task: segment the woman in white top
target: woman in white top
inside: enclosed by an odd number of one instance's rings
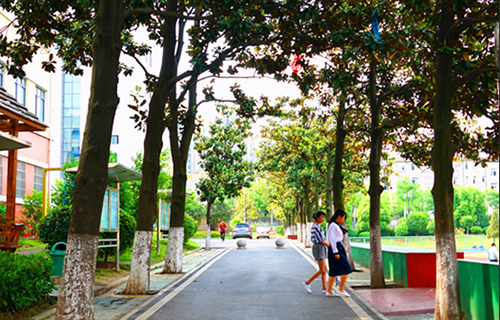
[[[329,222],[327,234],[328,241],[331,245],[328,249],[329,273],[328,287],[326,295],[329,296],[337,296],[339,295],[350,296],[345,290],[345,285],[349,273],[351,273],[351,269],[346,257],[346,253],[342,243],[343,237],[347,230],[340,225],[346,220],[346,212],[340,209],[338,209],[332,217]],[[332,291],[336,276],[340,276],[341,278],[338,294]]]

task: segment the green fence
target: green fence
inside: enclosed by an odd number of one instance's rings
[[[408,236],[406,237],[381,237],[382,245],[426,249],[436,249],[436,242],[434,236]],[[498,238],[494,239],[488,239],[486,235],[455,235],[457,250],[478,250],[482,245],[485,251],[489,248],[492,242],[498,243]],[[370,241],[369,237],[353,237],[349,240],[354,243],[369,243]]]
[[[488,319],[499,320],[499,265],[497,264],[458,260],[458,266],[460,293],[461,307],[467,319],[478,320]]]

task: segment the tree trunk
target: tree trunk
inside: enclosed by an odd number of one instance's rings
[[[59,297],[57,302],[56,319],[89,320],[94,319],[94,279],[101,211],[105,191],[108,181],[108,165],[111,135],[116,108],[119,100],[117,94],[118,72],[118,65],[121,47],[121,33],[123,22],[121,18],[122,8],[122,1],[110,0],[99,2],[99,10],[95,18],[96,26],[92,47],[93,65],[89,106],[78,171],[76,177],[71,220],[69,229],[62,281],[59,290]]]
[[[326,192],[325,196],[326,208],[326,222],[327,220],[328,222],[332,215],[333,203],[333,172],[332,167],[331,165],[333,160],[332,157],[332,153],[330,150],[327,154],[327,160],[326,181]]]
[[[211,249],[210,242],[211,233],[210,235],[211,228],[210,225],[210,213],[212,205],[215,199],[209,199],[207,202],[206,222],[207,230],[206,237],[206,241],[205,246],[206,250],[210,250]]]
[[[343,193],[343,176],[342,172],[343,168],[343,161],[346,132],[344,128],[345,111],[345,101],[340,101],[337,121],[336,136],[335,157],[334,168],[332,178],[332,187],[334,203],[334,211],[340,209],[345,211],[345,205]],[[352,270],[355,270],[355,266],[352,254],[352,250],[350,244],[349,235],[345,234],[342,242],[345,248],[348,261]],[[347,230],[347,220],[342,224]]]
[[[453,158],[455,150],[451,137],[451,123],[452,119],[451,104],[452,95],[451,91],[453,87],[451,78],[452,64],[452,54],[436,51],[437,69],[435,75],[436,92],[434,102],[434,128],[435,140],[432,152],[434,175],[434,185],[432,191],[435,207],[436,266],[436,303],[434,319],[438,320],[461,319],[461,311],[458,280],[458,267],[456,257],[453,211],[454,190],[452,182],[453,176]],[[445,38],[454,21],[453,13],[449,11],[450,4],[443,0],[439,34],[439,46],[443,47]]]
[[[375,77],[376,69],[376,58],[372,56],[370,65],[369,92],[371,115],[371,126],[370,159],[369,163],[370,173],[370,185],[369,189],[370,201],[370,262],[371,288],[381,288],[385,287],[385,281],[383,269],[380,223],[380,199],[383,188],[380,184],[380,163],[382,151],[382,144],[384,133],[380,126],[380,121],[381,105],[376,102],[376,81]]]
[[[165,41],[163,49],[163,60],[158,81],[150,103],[149,114],[146,122],[147,126],[144,144],[144,155],[142,169],[142,180],[139,198],[137,222],[130,274],[124,293],[132,295],[145,294],[149,292],[151,244],[155,219],[158,210],[157,205],[158,179],[160,171],[160,158],[163,145],[162,138],[165,128],[164,120],[165,116],[165,105],[172,95],[173,86],[166,84],[177,74],[175,60],[175,18],[167,18],[163,26]]]

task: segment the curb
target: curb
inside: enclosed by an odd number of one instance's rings
[[[94,298],[117,287],[127,281],[128,281],[129,276],[119,279],[104,287],[98,287],[94,289]],[[56,306],[55,306],[33,317],[29,318],[29,320],[43,320],[55,314],[56,310]],[[150,275],[156,273],[156,269],[157,269],[164,265],[164,261],[161,262],[154,265],[150,266]],[[187,255],[205,249],[201,247],[194,250],[183,253],[183,257]],[[173,283],[177,283],[178,280]],[[181,280],[184,276],[180,278]]]

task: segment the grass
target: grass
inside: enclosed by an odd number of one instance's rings
[[[151,256],[151,265],[159,262],[164,261],[165,257],[166,249],[168,240],[160,241],[160,253],[158,256],[157,249],[157,242],[155,236],[152,241]],[[131,261],[132,259],[133,248],[130,248],[125,251],[120,253],[120,261],[123,262],[127,261]],[[200,247],[196,242],[190,241],[184,244],[183,253],[185,253],[196,249]],[[113,261],[115,257],[110,257],[112,258],[108,258],[108,261]],[[103,261],[103,258],[99,258],[98,261]]]
[[[24,308],[21,310],[6,312],[0,312],[0,319],[4,320],[11,319],[21,320],[25,319],[29,319],[52,307],[56,304],[57,300],[52,298],[47,301],[36,303],[31,306]]]
[[[416,236],[409,236],[407,237],[382,237],[381,241],[382,245],[396,246],[413,248],[434,249],[436,248],[436,244],[434,236],[426,236],[422,237]],[[498,243],[499,238],[492,239],[488,239],[486,235],[470,235],[468,236],[460,235],[455,236],[456,240],[456,246],[457,250],[471,249],[474,246],[478,246],[483,245],[487,250],[493,242]],[[358,239],[357,243],[363,243],[364,240]],[[364,243],[369,243],[368,237]]]
[[[22,236],[19,240],[19,244],[23,245],[23,247],[17,249],[17,251],[24,251],[38,249],[44,249],[46,248],[46,244],[37,239],[23,238]]]

